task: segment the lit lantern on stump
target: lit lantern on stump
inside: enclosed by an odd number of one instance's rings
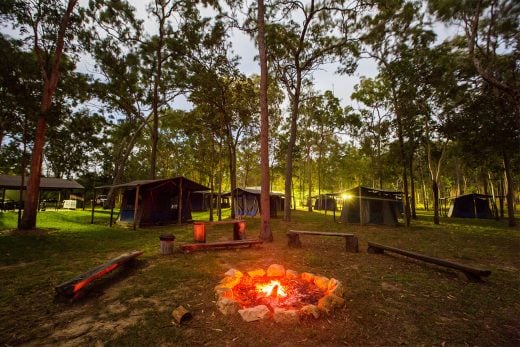
[[[233,225],[233,239],[236,240],[244,240],[245,238],[245,233],[246,225],[245,221],[235,221]]]
[[[200,222],[194,222],[193,225],[193,233],[194,241],[197,242],[205,243],[206,241],[205,224]]]

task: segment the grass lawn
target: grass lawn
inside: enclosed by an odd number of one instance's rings
[[[0,345],[120,345],[139,346],[166,345],[306,346],[331,345],[443,345],[520,346],[520,228],[508,228],[505,221],[483,220],[441,219],[441,226],[433,226],[430,215],[423,213],[410,229],[334,224],[331,215],[295,211],[291,223],[274,218],[272,225],[275,241],[252,249],[213,251],[182,254],[177,245],[192,241],[192,225],[170,226],[133,230],[119,227],[108,228],[108,212],[96,213],[96,223],[91,225],[89,211],[47,211],[39,214],[38,226],[44,231],[37,234],[20,236],[9,232],[16,225],[16,213],[10,212],[0,213]],[[346,288],[346,306],[332,315],[293,326],[280,325],[272,321],[245,323],[238,314],[224,317],[217,309],[213,290],[228,269],[235,268],[243,272],[266,267],[274,262],[291,269],[339,279]],[[103,281],[84,298],[73,303],[54,300],[54,286],[130,250],[144,250],[136,268],[124,273],[117,273],[108,281]],[[367,240],[424,253],[493,271],[482,283],[468,283],[451,270],[389,254],[375,255],[366,253]],[[303,247],[299,249],[288,248],[285,232],[290,229],[348,232],[356,234],[360,241],[360,253],[346,253],[343,238],[301,236]],[[173,256],[159,255],[159,234],[170,232],[176,236]],[[172,323],[171,311],[181,304],[193,313],[193,319],[183,327]],[[208,229],[208,242],[232,239],[231,225],[219,225]],[[256,238],[259,232],[259,218],[247,219],[247,238]]]

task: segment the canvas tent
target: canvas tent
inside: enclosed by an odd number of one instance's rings
[[[49,177],[40,177],[40,192],[54,192],[57,194],[59,202],[63,198],[70,198],[73,193],[79,193],[76,200],[83,201],[84,193],[84,187],[76,181]],[[20,186],[22,181],[21,176],[0,175],[0,209],[13,206],[14,207],[18,203]],[[23,190],[26,189],[29,177],[25,177]]]
[[[240,217],[245,216],[249,216],[251,217],[260,214],[260,196],[261,192],[260,189],[246,188],[237,188],[230,193],[223,194],[223,197],[230,196],[235,203],[235,215]],[[277,217],[277,212],[283,210],[283,194],[281,193],[270,192],[270,217]]]
[[[337,207],[336,199],[332,196],[327,194],[321,194],[323,195],[314,196],[315,201],[314,206],[314,210],[322,210],[335,211]]]
[[[448,217],[469,218],[475,218],[490,219],[494,218],[493,214],[490,208],[489,199],[492,199],[493,197],[489,195],[479,194],[469,194],[465,195],[459,196],[453,199],[448,213]]]
[[[139,226],[162,225],[192,221],[191,213],[190,198],[191,192],[208,190],[210,189],[186,178],[182,177],[154,180],[140,180],[118,185],[99,187],[97,188],[113,188],[122,190],[122,199],[119,218],[120,222],[132,223],[134,227]]]
[[[342,194],[345,198],[341,215],[340,220],[345,223],[358,223],[362,225],[369,224],[377,224],[397,226],[402,193],[393,191],[381,190],[360,186],[346,191]]]
[[[194,191],[190,193],[190,198],[191,210],[197,212],[203,211],[207,211],[210,207],[211,201],[210,203],[211,193],[208,191]]]

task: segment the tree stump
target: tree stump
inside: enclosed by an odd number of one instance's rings
[[[353,235],[349,236],[347,236],[345,237],[346,243],[346,251],[349,252],[353,253],[357,253],[359,252],[359,248],[358,241],[357,237]]]
[[[163,255],[168,255],[173,253],[173,248],[175,237],[174,235],[170,234],[162,234],[164,235],[160,235],[160,253]]]
[[[301,248],[302,246],[301,242],[299,238],[299,235],[294,233],[287,233],[288,241],[288,246],[290,247],[297,248]]]
[[[205,224],[201,222],[194,222],[193,225],[193,237],[195,242],[198,242],[205,243],[206,241]]]

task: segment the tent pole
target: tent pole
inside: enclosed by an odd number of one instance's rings
[[[180,177],[179,182],[178,201],[178,224],[181,224],[182,222],[182,177]]]
[[[91,220],[91,224],[94,224],[94,215],[96,200],[96,189],[94,188],[93,192],[92,207]]]
[[[138,206],[139,200],[138,200],[140,188],[140,185],[137,185],[136,190],[134,204],[134,209],[133,228],[134,232],[136,229],[137,220]]]

